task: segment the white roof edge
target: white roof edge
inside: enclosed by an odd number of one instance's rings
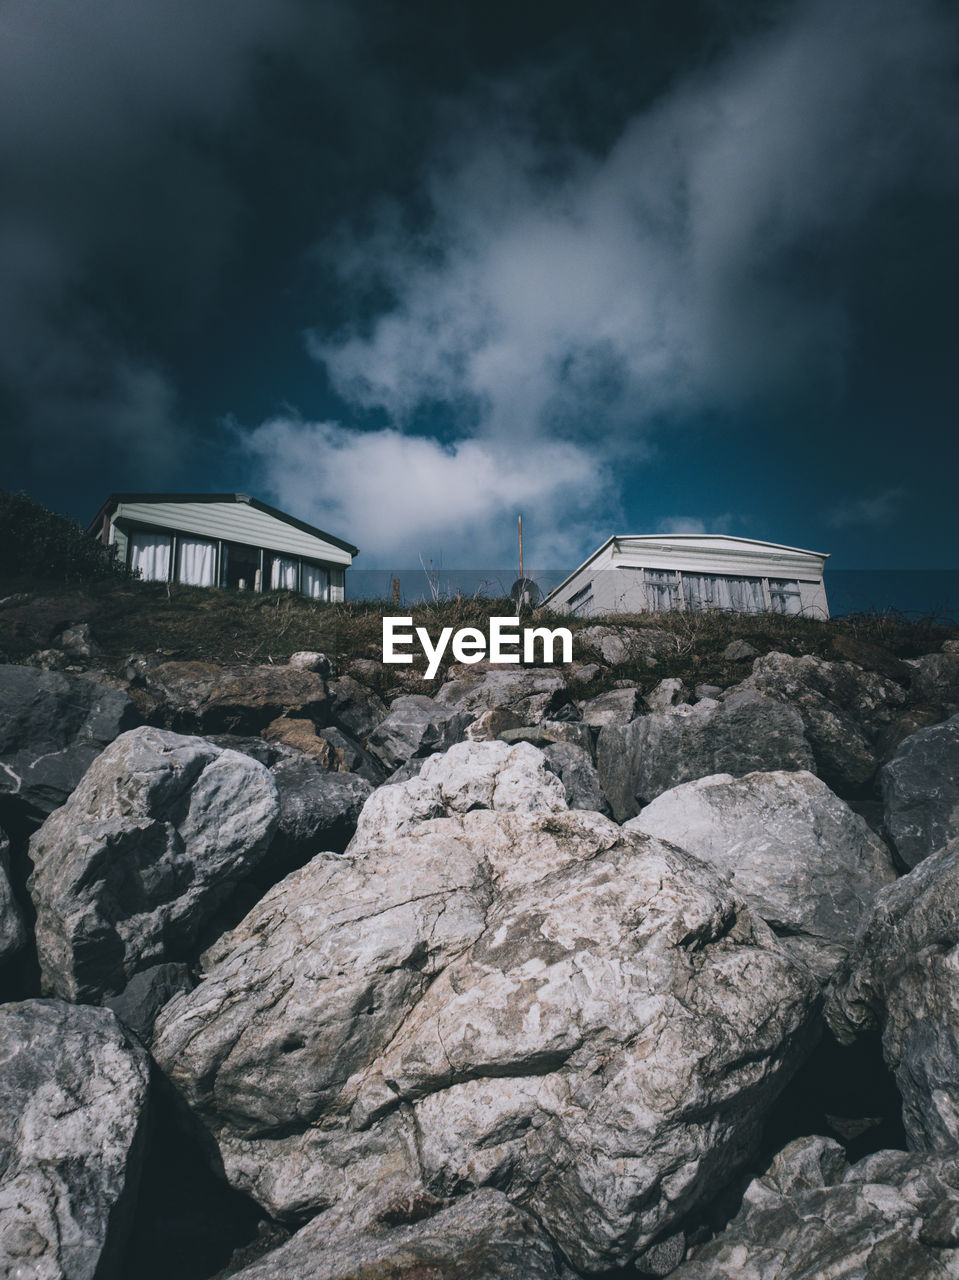
[[[726,534],[630,534],[628,535],[612,535],[595,551],[543,598],[544,605],[570,582],[611,544],[628,541],[641,542],[674,542],[714,540],[726,540],[814,557],[825,561],[831,553],[822,553],[761,540]]]

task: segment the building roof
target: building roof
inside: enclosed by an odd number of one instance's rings
[[[351,544],[244,493],[197,494],[193,493],[114,493],[108,497],[96,514],[88,527],[88,532],[94,532],[104,515],[110,514],[120,503],[243,503],[300,531],[319,538],[354,556],[359,555],[359,549]]]
[[[738,544],[739,548],[755,548],[760,555],[765,551],[802,556],[824,563],[830,553],[821,553],[770,542],[724,534],[633,534],[633,535],[612,535],[545,597],[544,604],[560,592],[597,558],[611,546],[616,547],[622,543],[660,548],[716,550],[727,544]]]

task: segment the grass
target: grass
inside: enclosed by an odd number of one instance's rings
[[[59,632],[72,623],[88,621],[101,654],[96,665],[119,671],[132,653],[156,654],[166,660],[185,659],[224,663],[282,663],[296,650],[315,649],[335,656],[341,664],[356,657],[381,662],[381,617],[394,611],[390,602],[349,602],[331,606],[281,591],[263,594],[107,579],[78,584],[0,579],[0,648],[14,663],[55,644]],[[860,645],[858,661],[881,668],[883,655],[906,659],[937,649],[959,629],[936,618],[910,619],[892,612],[863,614],[827,621],[771,614],[667,613],[580,619],[538,611],[523,617],[524,624],[567,626],[574,632],[574,658],[593,662],[597,656],[576,638],[587,627],[605,625],[665,632],[670,638],[653,669],[642,663],[623,663],[599,675],[587,689],[598,693],[618,679],[633,679],[646,691],[664,677],[677,676],[689,684],[727,685],[742,679],[748,665],[726,661],[722,652],[732,640],[745,639],[758,650],[837,657],[848,656],[850,643]],[[474,626],[486,632],[490,615],[513,616],[515,607],[506,599],[463,596],[404,607],[404,613],[436,637],[442,627]],[[424,669],[422,657],[412,667],[381,666],[367,678],[384,690]],[[437,680],[421,686],[424,691],[435,691]],[[447,655],[440,674],[451,662]]]

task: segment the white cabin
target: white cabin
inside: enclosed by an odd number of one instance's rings
[[[544,599],[544,606],[581,616],[673,610],[701,611],[715,609],[749,613],[772,612],[826,619],[829,615],[823,575],[827,554],[726,535],[670,534],[613,536]]]
[[[112,494],[88,527],[106,545],[116,546],[119,559],[145,580],[257,590],[291,589],[316,600],[343,601],[345,590],[345,571],[359,551],[356,547],[245,494]]]

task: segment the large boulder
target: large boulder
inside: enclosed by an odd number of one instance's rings
[[[388,710],[383,700],[356,679],[347,675],[331,681],[327,687],[332,706],[331,712],[333,723],[363,744],[378,724],[386,718]]]
[[[716,869],[784,941],[822,979],[828,978],[847,953],[858,924],[880,888],[897,878],[888,849],[863,820],[810,772],[753,772],[739,779],[723,774],[686,783],[661,794],[625,825],[626,829],[643,831],[681,846]]]
[[[200,929],[235,886],[265,856],[278,823],[281,805],[270,770],[250,757],[201,740],[147,727],[124,733],[96,759],[66,804],[51,815],[31,839],[30,854],[34,868],[27,884],[37,911],[36,938],[44,990],[67,999],[93,1002],[121,990],[134,972],[161,962],[186,958]]]
[[[154,1057],[216,1140],[227,1177],[280,1217],[306,1216],[348,1204],[365,1189],[384,1205],[424,1194],[442,1199],[492,1185],[532,1213],[577,1269],[591,1274],[627,1264],[700,1202],[748,1156],[762,1118],[807,1051],[816,1023],[818,985],[779,947],[770,931],[699,861],[650,837],[624,832],[599,814],[574,811],[521,813],[476,809],[413,825],[408,832],[341,858],[322,855],[274,889],[205,955],[201,985],[162,1009],[153,1041]]]
[[[377,788],[363,806],[349,852],[354,853],[389,842],[394,836],[407,833],[419,822],[476,809],[493,809],[503,812],[556,812],[569,807],[562,782],[548,767],[544,754],[526,742],[510,745],[498,740],[490,742],[468,742],[456,745],[448,751],[428,758],[413,777]]]
[[[751,675],[733,690],[727,690],[727,700],[738,690],[752,689],[795,708],[801,715],[807,739],[815,756],[815,772],[839,795],[854,797],[869,793],[880,758],[879,745],[889,726],[899,717],[909,698],[901,683],[847,661],[830,662],[812,655],[795,656],[774,652],[757,659]]]
[[[565,676],[555,668],[526,668],[519,666],[478,666],[472,667],[458,667],[451,669],[451,678],[441,685],[436,695],[436,703],[445,706],[453,706],[475,718],[488,709],[496,707],[509,709],[524,724],[533,725],[544,719],[559,718],[579,719],[579,713],[570,697]]]
[[[359,815],[373,788],[367,780],[355,774],[324,770],[308,755],[286,755],[270,767],[278,790],[280,803],[276,843],[282,855],[301,861],[321,850],[342,851],[353,836]]]
[[[370,1220],[362,1211],[362,1197],[306,1225],[288,1242],[251,1266],[235,1274],[235,1280],[372,1280],[559,1280],[570,1273],[560,1267],[553,1248],[535,1219],[512,1204],[501,1192],[484,1188],[448,1204],[429,1196],[400,1200]]]
[[[543,749],[547,767],[559,777],[566,791],[567,803],[571,809],[583,809],[609,814],[609,807],[602,790],[599,777],[589,752],[583,747],[571,742],[561,741],[546,745]]]
[[[419,758],[443,751],[462,740],[473,715],[459,707],[443,705],[424,695],[403,695],[394,700],[386,717],[373,729],[367,740],[367,750],[391,772],[410,759]]]
[[[913,871],[882,891],[861,926],[856,943],[826,1007],[827,1020],[839,1040],[847,1044],[862,1033],[881,1028],[884,1057],[895,1078],[903,1101],[903,1123],[911,1146],[919,1150],[959,1153],[959,884],[959,838],[922,861]]]
[[[838,1280],[954,1280],[959,1274],[959,1166],[956,1162],[894,1150],[879,1151],[849,1166],[840,1145],[826,1138],[815,1136],[796,1139],[777,1155],[765,1173],[750,1184],[738,1214],[721,1235],[698,1250],[693,1259],[672,1272],[672,1280]]]
[[[959,832],[959,713],[941,724],[922,729],[902,742],[892,760],[883,767],[880,776],[884,807],[885,827],[898,855],[907,867],[912,867],[945,844],[947,840]]]
[[[914,694],[917,700],[942,704],[950,715],[959,712],[959,652],[944,652],[925,655],[907,664],[912,670]]]
[[[20,910],[16,902],[9,878],[9,841],[5,833],[0,829],[0,964],[22,946],[26,940],[26,932]]]
[[[641,717],[626,725],[608,725],[600,731],[597,747],[597,769],[616,821],[623,822],[664,791],[688,781],[720,773],[737,776],[756,771],[812,769],[813,759],[798,711],[773,700],[752,693],[716,705],[712,702],[690,707],[675,707],[671,712]]]
[[[94,1280],[114,1274],[136,1191],[144,1144],[144,1116],[148,1092],[149,1066],[147,1055],[127,1036],[110,1010],[71,1006],[57,1001],[33,1000],[0,1006],[0,1276],[33,1280]]]
[[[135,726],[140,719],[131,701],[115,688],[81,677],[8,664],[0,666],[0,804],[35,824],[64,802],[98,754],[122,732]]]
[[[313,672],[284,666],[246,666],[224,667],[200,661],[170,661],[149,670],[142,677],[147,693],[153,701],[152,717],[167,728],[187,733],[257,734],[277,718],[306,719],[321,727],[331,723],[332,705],[323,676]]]
[[[639,689],[635,687],[629,688],[615,688],[578,703],[583,721],[588,725],[600,728],[610,724],[627,724],[645,711],[645,702]]]

